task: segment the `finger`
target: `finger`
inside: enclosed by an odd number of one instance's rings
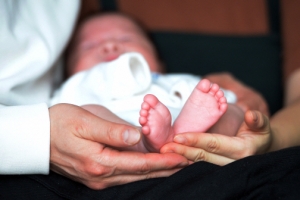
[[[262,133],[265,132],[267,132],[269,129],[269,121],[267,117],[268,116],[263,115],[262,113],[257,111],[252,111],[250,110],[245,113],[245,121],[250,130],[254,131],[258,131]]]
[[[67,168],[55,170],[57,169],[53,165],[51,169],[76,181],[81,182],[92,188],[99,189],[114,185],[150,178],[168,176],[180,169],[188,165],[189,163],[187,159],[180,155],[172,153],[164,154],[153,153],[149,154],[145,154],[138,152],[121,152],[107,147],[94,154],[89,154],[83,162],[81,161],[76,165],[81,167],[79,172],[75,173],[73,172],[74,168],[69,169]],[[112,177],[119,177],[115,179]]]
[[[240,152],[245,152],[244,150],[245,146],[243,138],[226,136],[225,135],[208,133],[183,133],[175,136],[173,141],[177,143],[185,145],[191,147],[199,148],[204,150],[207,152],[215,154],[233,159],[237,159],[241,157]]]
[[[197,148],[185,146],[180,144],[172,143],[168,143],[161,149],[161,153],[169,152],[173,152],[181,155],[194,162],[203,161],[209,162],[215,164],[223,166],[236,160],[230,158],[215,154],[208,152],[205,151],[205,150]]]
[[[88,113],[89,117],[85,124],[84,131],[81,132],[81,136],[86,139],[93,140],[93,141],[112,146],[117,147],[121,147],[130,146],[135,144],[139,142],[141,138],[141,134],[137,128],[133,126],[124,124],[120,124],[112,122],[107,121],[103,119],[89,113],[90,112],[84,111]]]
[[[157,171],[166,170],[188,166],[188,160],[184,157],[180,155],[173,153],[160,154],[158,153],[148,153],[146,154],[138,152],[133,152],[119,151],[108,148],[105,148],[99,157],[105,162],[103,163],[109,163],[109,165],[115,168],[115,175],[122,174],[148,174],[151,172]]]
[[[251,140],[248,140],[248,148],[251,144],[253,151],[249,153],[262,153],[266,151],[271,143],[271,131],[270,127],[269,118],[265,115],[258,111],[247,111],[245,114],[245,123],[243,123],[238,132],[238,137],[244,138],[246,139],[251,137]]]
[[[181,168],[168,169],[157,171],[152,171],[147,173],[139,174],[134,174],[130,173],[128,174],[121,173],[123,174],[105,174],[104,176],[101,174],[97,176],[79,177],[78,174],[71,174],[65,171],[58,168],[52,168],[52,170],[77,182],[80,182],[92,189],[103,189],[112,186],[124,184],[136,181],[148,179],[153,178],[167,177],[173,174],[181,169]]]
[[[103,179],[101,178],[96,178],[91,181],[92,180],[85,180],[79,182],[81,182],[90,188],[95,190],[104,189],[108,187],[119,185],[122,185],[127,183],[131,183],[137,181],[153,178],[167,177],[175,173],[181,169],[173,169],[171,170],[163,170],[159,171],[151,172],[147,174],[131,175],[122,175],[110,176]]]

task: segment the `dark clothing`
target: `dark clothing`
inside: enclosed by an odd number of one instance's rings
[[[98,191],[92,190],[81,184],[70,180],[53,172],[48,176],[39,175],[25,176],[0,176],[0,199],[40,199],[44,200],[49,199],[72,199],[76,200],[87,199],[95,199],[130,200],[139,199],[143,200],[164,199],[206,199],[204,200],[238,199],[300,199],[300,193],[299,185],[300,181],[300,147],[282,150],[262,155],[253,156],[242,159],[222,167],[204,162],[199,162],[187,167],[171,176],[167,178],[161,178],[139,181]]]

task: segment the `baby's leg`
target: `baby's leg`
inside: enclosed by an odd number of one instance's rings
[[[124,120],[120,118],[108,109],[100,105],[90,104],[89,105],[85,105],[81,107],[83,108],[97,116],[108,121],[121,124],[131,125],[131,124]],[[117,148],[120,150],[138,151],[141,152],[148,152],[148,151],[144,145],[142,139],[139,143],[133,146],[121,148]],[[140,127],[139,128],[140,130]]]
[[[212,125],[214,125],[225,112],[227,108],[227,104],[226,99],[223,92],[222,92],[217,84],[213,84],[206,79],[202,79],[197,85],[188,99],[179,115],[175,121],[173,126],[175,133],[192,132],[204,132],[208,130]]]
[[[216,124],[211,127],[207,132],[212,133],[217,133],[226,135],[231,136],[235,136],[237,132],[244,120],[244,111],[239,107],[233,104],[228,104],[228,108],[227,110],[222,117],[218,120]]]
[[[139,121],[142,126],[142,132],[145,136],[144,143],[148,150],[158,152],[161,147],[167,142],[171,141],[174,135],[173,130],[171,126],[171,115],[167,107],[160,102],[154,95],[149,94],[144,97],[144,101],[141,108]]]

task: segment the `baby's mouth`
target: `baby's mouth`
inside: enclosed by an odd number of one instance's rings
[[[117,54],[113,55],[110,55],[105,57],[104,62],[107,62],[112,61],[118,58],[120,56]]]

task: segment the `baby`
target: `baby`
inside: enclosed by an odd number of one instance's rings
[[[79,105],[96,115],[110,121],[135,125],[141,124],[142,139],[137,145],[121,150],[131,150],[145,152],[158,152],[163,145],[172,141],[174,135],[186,132],[216,132],[234,136],[243,120],[244,112],[233,104],[228,104],[223,92],[218,85],[191,75],[162,75],[163,69],[158,59],[154,48],[144,32],[134,21],[127,17],[119,14],[110,13],[92,17],[85,21],[79,28],[71,44],[67,62],[68,75],[72,75],[55,94],[51,104],[62,103],[70,103]],[[229,98],[231,93],[226,91]],[[134,119],[138,120],[137,124]]]

